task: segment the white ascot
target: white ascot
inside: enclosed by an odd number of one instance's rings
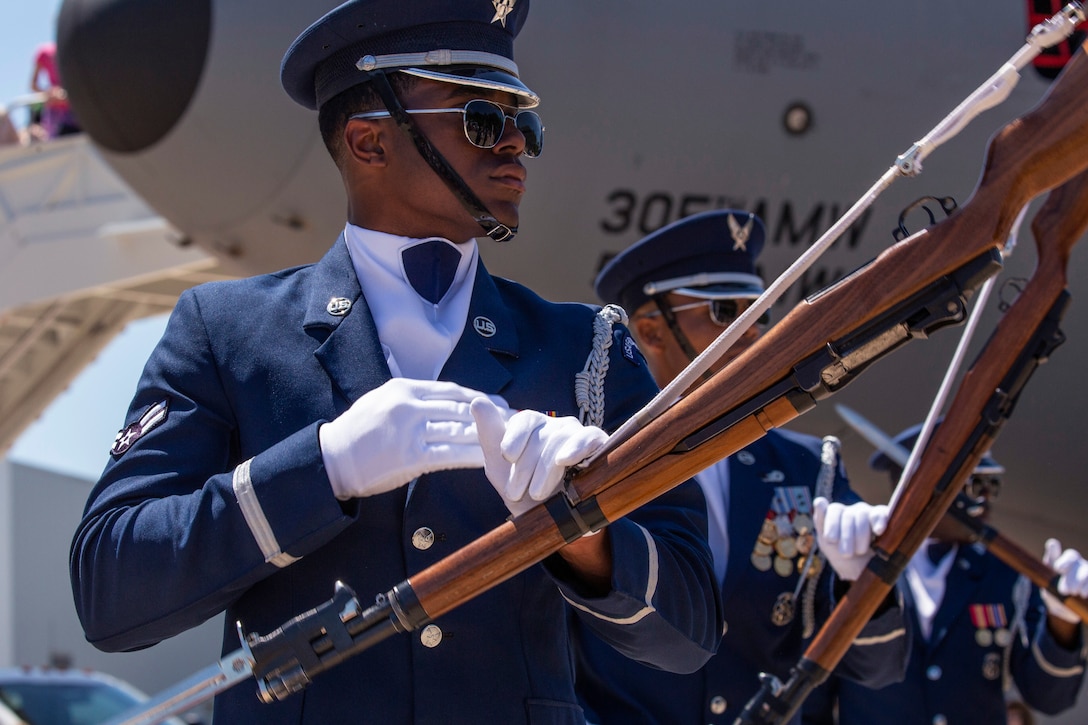
[[[478,262],[478,250],[475,238],[460,244],[449,243],[461,256],[452,284],[444,296],[435,304],[423,299],[410,284],[405,274],[401,256],[401,251],[425,240],[387,234],[348,224],[344,232],[347,246],[365,298],[373,316],[386,360],[393,376],[424,380],[436,380],[464,330]]]
[[[906,569],[906,576],[913,595],[918,622],[924,638],[928,641],[931,637],[933,621],[943,599],[946,587],[946,579],[955,559],[954,554],[956,547],[952,549],[951,555],[946,555],[936,565],[931,561],[926,550],[932,539],[927,539],[910,560]]]

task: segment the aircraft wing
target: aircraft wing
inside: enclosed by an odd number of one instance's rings
[[[158,273],[27,304],[0,312],[0,453],[9,448],[18,436],[74,379],[129,322],[139,318],[171,311],[181,291],[196,284],[220,277],[215,260],[208,260],[166,269]]]
[[[106,166],[85,136],[75,136],[27,146],[13,145],[0,148],[0,452],[6,450],[16,438],[130,320],[171,310],[180,292],[197,283],[221,277],[220,261],[193,247]]]

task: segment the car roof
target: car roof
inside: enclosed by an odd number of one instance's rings
[[[0,683],[29,682],[77,684],[81,682],[104,684],[126,692],[141,700],[146,699],[147,694],[125,681],[102,672],[86,668],[63,668],[32,666],[18,667],[0,668]]]

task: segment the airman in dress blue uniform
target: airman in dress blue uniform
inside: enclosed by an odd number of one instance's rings
[[[340,580],[364,598],[383,592],[558,491],[565,468],[583,459],[657,391],[646,364],[623,326],[594,324],[619,319],[607,308],[547,302],[519,284],[491,276],[480,261],[475,236],[513,237],[527,176],[522,156],[539,156],[544,138],[535,94],[519,79],[512,41],[525,21],[530,0],[355,0],[330,11],[299,36],[284,57],[280,76],[290,97],[312,110],[348,192],[348,223],[325,257],[315,264],[249,279],[210,284],[185,291],[147,364],[104,473],[92,492],[72,545],[71,572],[76,605],[89,641],[110,652],[145,648],[225,611],[224,653],[239,647],[234,622],[261,634],[326,601]],[[707,540],[705,498],[691,481],[594,535],[578,538],[559,553],[412,633],[391,638],[315,677],[306,690],[271,705],[260,704],[252,688],[239,685],[216,698],[214,718],[222,723],[582,723],[576,696],[568,617],[632,656],[666,669],[689,672],[704,664],[718,642],[722,617]],[[607,373],[588,402],[575,394],[577,379],[593,355]]]
[[[707,498],[710,521],[709,536],[726,617],[720,649],[702,669],[689,675],[668,673],[619,655],[590,632],[578,638],[578,690],[593,723],[693,725],[697,723],[732,723],[759,688],[759,674],[766,671],[785,679],[821,620],[825,618],[848,580],[856,577],[870,556],[870,529],[877,534],[886,522],[886,506],[868,506],[850,489],[833,438],[824,441],[784,430],[772,430],[763,438],[696,476]],[[764,291],[755,263],[766,238],[761,219],[739,210],[721,210],[690,216],[653,233],[615,257],[596,278],[597,293],[605,302],[617,302],[631,312],[630,326],[660,386],[668,383]],[[881,685],[901,677],[909,645],[896,595],[892,595],[863,630],[838,669],[850,678]],[[760,326],[751,327],[715,368],[736,357],[760,336]],[[816,549],[823,550],[831,566],[825,566]]]
[[[1082,683],[1088,649],[1078,617],[1055,598],[1040,590],[980,545],[965,538],[965,528],[945,518],[915,555],[901,578],[907,613],[913,621],[913,643],[906,675],[903,681],[873,690],[834,675],[803,703],[805,725],[864,725],[885,721],[889,713],[895,713],[894,721],[906,725],[949,725],[1006,722],[1006,694],[1013,682],[1027,705],[1052,716],[1073,706]],[[965,493],[974,500],[969,512],[985,520],[999,491],[1004,468],[986,454],[965,486]],[[1049,540],[1045,560],[1063,575],[1059,586],[1082,596],[1088,591],[1088,566],[1077,552]],[[870,460],[871,468],[888,472],[894,485],[903,471],[885,452],[877,452]],[[909,452],[917,439],[921,425],[901,432],[894,440]],[[833,714],[837,700],[837,721]]]

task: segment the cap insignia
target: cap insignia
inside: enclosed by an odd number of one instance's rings
[[[506,19],[508,14],[513,11],[515,5],[517,0],[491,0],[495,10],[495,15],[490,22],[500,21],[504,28],[506,25]]]
[[[727,218],[731,236],[734,242],[733,251],[746,251],[746,245],[753,227],[754,221],[754,214],[749,214],[747,221],[742,227],[731,213]]]

